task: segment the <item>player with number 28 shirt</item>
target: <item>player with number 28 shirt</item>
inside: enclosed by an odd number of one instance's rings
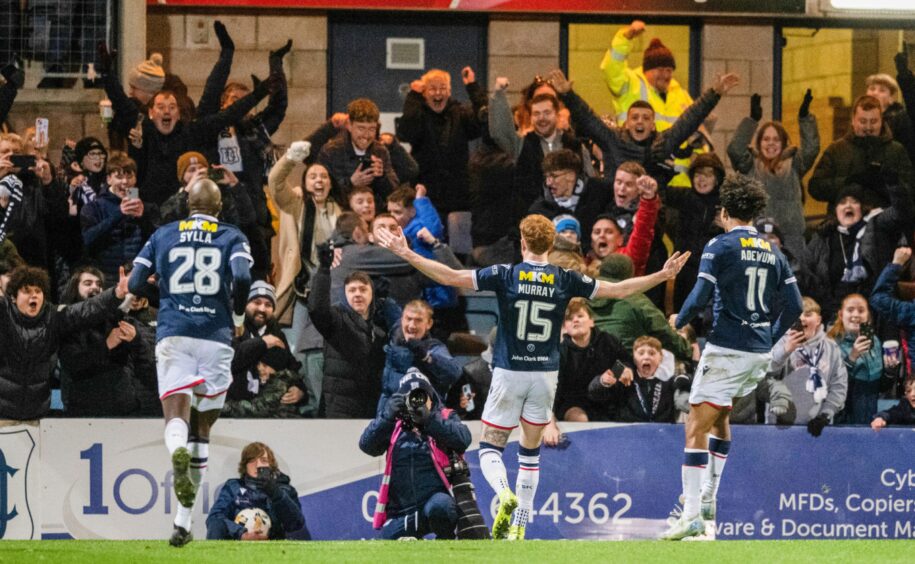
[[[527,521],[531,513],[539,475],[539,451],[544,427],[549,421],[558,378],[560,332],[567,303],[574,297],[624,297],[647,289],[675,276],[690,255],[675,253],[658,273],[615,283],[595,280],[548,264],[547,257],[555,237],[555,229],[551,220],[539,215],[525,217],[520,226],[522,263],[514,265],[498,265],[477,270],[457,270],[423,257],[410,250],[402,233],[379,233],[379,243],[406,260],[438,283],[469,289],[494,291],[499,305],[500,315],[493,357],[493,379],[483,414],[483,431],[480,447],[480,463],[483,474],[498,496],[500,505],[493,527],[493,538],[523,539]],[[521,430],[516,496],[510,489],[502,455],[510,434],[520,423]]]
[[[244,322],[244,310],[251,281],[250,270],[252,259],[247,239],[236,227],[218,221],[216,217],[222,208],[220,190],[211,180],[203,179],[188,187],[189,218],[159,227],[135,259],[129,285],[131,293],[142,294],[147,290],[147,280],[152,273],[158,276],[159,305],[156,354],[159,392],[166,423],[165,442],[172,459],[174,486],[180,505],[177,509],[171,544],[179,548],[191,540],[191,514],[197,491],[206,469],[210,429],[224,405],[225,395],[232,380],[231,372],[233,324],[237,332]]]

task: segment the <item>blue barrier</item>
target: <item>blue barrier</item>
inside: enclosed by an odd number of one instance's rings
[[[734,439],[718,499],[717,539],[872,539],[915,538],[915,443],[912,429],[885,429],[878,433],[866,428],[828,427],[820,438],[812,438],[803,427],[742,426],[733,428]],[[682,461],[683,426],[644,424],[586,428],[568,433],[570,444],[565,450],[542,449],[541,475],[535,503],[535,515],[527,530],[528,539],[652,539],[667,527],[667,516],[680,494],[680,465]],[[363,479],[300,498],[312,535],[317,539],[349,539],[372,538],[376,535],[369,522],[380,477]],[[480,471],[476,451],[467,454],[482,513],[491,524],[496,502]],[[505,459],[512,485],[517,471],[517,442],[506,447]]]

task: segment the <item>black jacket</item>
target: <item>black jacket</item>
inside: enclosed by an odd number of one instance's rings
[[[473,107],[450,99],[441,114],[434,112],[426,105],[422,95],[414,91],[407,94],[404,104],[403,114],[397,125],[397,137],[411,144],[411,153],[420,168],[418,181],[428,188],[428,195],[441,215],[446,216],[450,211],[468,210],[468,177],[467,166],[469,158],[468,142],[481,136],[485,128],[479,117],[480,109],[487,104],[486,94],[479,84],[474,82],[465,85]]]
[[[512,185],[515,165],[511,155],[495,146],[485,138],[481,147],[471,155],[468,167],[469,173],[470,207],[472,215],[471,228],[471,236],[474,247],[490,245],[509,234],[517,221],[506,219],[506,210],[513,210],[519,201],[515,198]]]
[[[620,164],[626,161],[634,161],[642,164],[659,185],[666,185],[675,173],[665,162],[672,158],[672,153],[696,131],[718,103],[721,96],[710,88],[682,113],[672,127],[659,133],[654,131],[647,139],[640,141],[633,140],[626,129],[608,127],[573,90],[560,95],[560,98],[570,111],[573,124],[579,136],[591,139],[602,149],[605,175],[613,175]]]
[[[233,380],[228,391],[227,399],[235,401],[253,399],[256,395],[247,390],[247,376],[250,371],[256,373],[257,365],[267,352],[269,350],[266,343],[255,327],[246,319],[244,332],[240,337],[233,337],[233,345],[234,353],[231,365]],[[265,335],[271,335],[280,339],[286,345],[282,350],[287,357],[287,361],[292,368],[298,369],[300,363],[291,355],[289,344],[283,332],[275,319],[267,321]],[[294,385],[305,391],[307,386],[299,379]]]
[[[532,130],[523,137],[521,152],[517,159],[514,173],[513,186],[516,201],[514,210],[516,215],[511,219],[515,224],[523,216],[523,212],[529,208],[535,201],[544,196],[545,192],[544,179],[542,164],[544,153],[540,136]],[[561,148],[571,150],[581,156],[582,145],[581,141],[568,132],[562,132],[560,139]]]
[[[334,180],[331,196],[337,201],[347,202],[352,186],[350,178],[360,165],[363,158],[356,154],[349,131],[344,129],[322,147],[316,161],[325,166]],[[386,201],[387,197],[399,184],[398,178],[392,167],[391,159],[388,151],[383,143],[376,141],[369,146],[366,152],[366,156],[374,156],[382,160],[384,172],[382,176],[374,178],[371,184],[376,203],[380,207]]]
[[[264,491],[262,481],[245,476],[240,479],[230,479],[225,482],[216,501],[211,508],[206,520],[208,540],[240,540],[245,530],[244,526],[235,522],[235,518],[243,509],[258,508],[263,510],[270,516],[271,526],[268,536],[270,540],[282,540],[287,538],[287,533],[299,531],[294,537],[304,540],[310,540],[310,534],[306,526],[297,491],[290,483],[289,477],[282,473],[278,473],[276,494],[272,497]]]
[[[381,391],[381,378],[385,360],[384,346],[388,340],[388,331],[396,320],[377,315],[379,308],[378,300],[372,302],[369,319],[364,319],[346,304],[332,305],[330,274],[327,268],[319,268],[315,273],[308,299],[308,309],[312,323],[325,340],[324,359],[324,375],[322,405],[323,415],[328,418],[374,418]]]
[[[50,409],[50,359],[58,349],[62,335],[99,323],[115,311],[120,302],[111,288],[93,298],[77,304],[58,309],[54,305],[47,303],[36,317],[30,318],[22,315],[13,301],[0,297],[0,342],[4,345],[0,357],[0,419],[25,420],[42,418]]]
[[[899,425],[911,426],[915,425],[915,409],[907,399],[902,397],[896,405],[886,410],[876,413],[875,418],[879,417],[885,420],[888,425],[900,426]]]
[[[588,391],[591,381],[613,367],[614,363],[619,361],[632,368],[632,355],[615,336],[595,328],[592,332],[589,344],[584,347],[577,346],[567,334],[563,339],[560,348],[560,366],[557,389],[554,405],[554,412],[558,420],[562,420],[568,408],[577,407],[584,409],[592,420],[607,421],[616,419],[618,406],[613,402],[598,402],[590,400]]]
[[[130,145],[128,153],[137,163],[140,195],[144,202],[160,206],[181,186],[177,174],[177,160],[186,151],[205,151],[222,130],[240,121],[267,93],[265,88],[256,88],[252,93],[247,95],[225,110],[188,122],[179,120],[170,134],[166,135],[161,134],[150,119],[145,119],[142,124],[143,144],[140,150]],[[105,89],[115,112],[115,123],[121,124],[119,133],[127,137],[130,129],[136,125],[136,107],[125,94],[123,88],[112,72],[105,78]]]
[[[139,330],[132,342],[120,344],[109,351],[106,341],[109,333],[122,317],[119,312],[98,323],[62,335],[59,353],[61,372],[61,391],[65,417],[108,417],[139,416],[141,409],[141,395],[152,393],[149,389],[142,386],[135,375],[134,360],[141,362],[154,353],[146,348],[147,344]]]
[[[609,388],[600,383],[600,376],[594,378],[589,388],[589,396],[592,400],[618,404],[619,413],[617,420],[623,422],[647,422],[674,423],[679,413],[674,403],[674,395],[673,380],[663,381],[656,378],[646,379],[639,376],[637,371],[633,371],[634,378],[630,386],[625,386],[619,381]]]

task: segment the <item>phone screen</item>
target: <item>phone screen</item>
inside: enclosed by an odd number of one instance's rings
[[[611,370],[616,378],[619,379],[622,375],[626,368],[626,367],[621,361],[617,360],[614,364]]]

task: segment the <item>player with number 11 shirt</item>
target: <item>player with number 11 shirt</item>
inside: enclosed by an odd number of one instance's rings
[[[157,275],[160,306],[158,315],[156,354],[159,392],[165,419],[165,442],[172,459],[175,492],[180,504],[177,509],[171,544],[179,548],[191,540],[191,514],[199,485],[206,470],[210,429],[224,405],[225,395],[232,380],[231,372],[233,325],[237,333],[244,323],[244,310],[251,281],[250,270],[252,259],[247,238],[235,227],[217,220],[222,204],[219,188],[210,180],[202,179],[188,187],[189,218],[159,227],[135,259],[129,285],[131,293],[142,295],[147,289],[147,279],[153,274]]]
[[[550,420],[558,377],[560,332],[567,303],[574,297],[595,298],[599,297],[620,298],[643,291],[676,276],[689,256],[675,253],[658,273],[614,283],[594,280],[586,276],[548,264],[547,256],[553,245],[555,230],[553,223],[542,215],[530,215],[520,225],[522,262],[515,265],[497,265],[476,270],[455,270],[445,265],[425,258],[410,250],[402,233],[382,232],[378,235],[380,244],[406,260],[436,282],[461,288],[493,291],[496,295],[500,312],[497,336],[493,349],[493,379],[483,414],[483,431],[480,447],[480,465],[484,476],[499,498],[500,506],[493,527],[493,538],[523,539],[539,477],[539,451],[544,427]],[[521,425],[518,477],[515,496],[509,486],[502,453],[512,430]]]

